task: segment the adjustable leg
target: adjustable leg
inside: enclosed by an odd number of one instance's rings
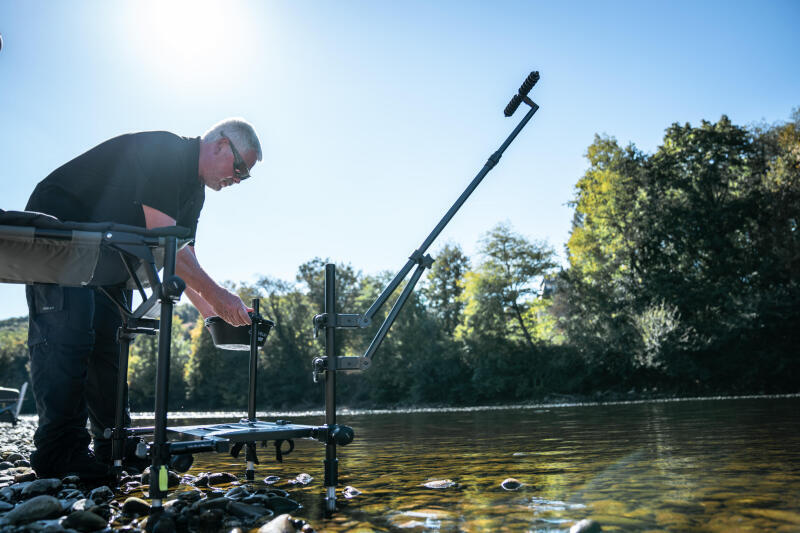
[[[127,382],[127,374],[129,359],[129,352],[131,340],[133,337],[127,330],[127,320],[123,315],[123,324],[118,331],[119,348],[118,371],[116,390],[115,425],[112,434],[112,456],[114,473],[118,476],[121,472],[127,431],[125,427],[125,420],[126,402],[125,393]]]
[[[336,505],[336,488],[338,481],[338,462],[336,444],[332,434],[336,421],[336,348],[335,340],[336,322],[335,264],[327,264],[325,272],[325,312],[328,317],[326,328],[326,346],[327,366],[325,374],[326,402],[326,425],[329,431],[326,446],[326,458],[324,464],[324,479],[326,512],[334,512]]]
[[[170,455],[166,432],[168,404],[168,393],[171,347],[171,329],[174,303],[178,300],[185,286],[184,282],[175,276],[175,267],[177,246],[176,237],[166,237],[163,279],[158,288],[161,304],[155,398],[155,408],[154,441],[151,449],[152,461],[150,473],[149,488],[153,514],[162,511],[162,501],[168,493],[168,467]]]

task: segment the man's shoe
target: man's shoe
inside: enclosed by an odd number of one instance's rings
[[[112,472],[108,465],[99,462],[92,452],[88,449],[82,450],[75,449],[59,458],[52,460],[43,459],[35,450],[31,456],[31,464],[39,478],[61,478],[71,475],[76,475],[83,481],[92,481],[108,479],[112,477]]]

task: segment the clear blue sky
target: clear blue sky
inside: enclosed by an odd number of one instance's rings
[[[446,241],[458,242],[473,256],[478,238],[499,221],[507,221],[529,238],[549,241],[563,257],[572,214],[567,204],[586,165],[583,156],[595,133],[607,133],[650,152],[656,148],[668,124],[729,116],[737,124],[784,121],[800,103],[800,1],[717,2],[301,1],[156,2],[0,0],[0,4],[0,176],[0,209],[22,209],[36,183],[58,166],[107,138],[129,131],[164,130],[195,137],[221,118],[240,115],[254,123],[262,138],[265,160],[254,168],[254,179],[218,193],[209,190],[198,233],[198,257],[217,280],[253,281],[262,273],[292,281],[298,265],[316,256],[350,263],[367,273],[399,269],[521,117],[504,119],[502,109],[529,71],[540,70],[542,79],[531,95],[542,108],[431,249],[434,253]],[[0,318],[27,314],[21,286],[1,285]]]

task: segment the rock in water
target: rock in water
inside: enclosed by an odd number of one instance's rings
[[[570,528],[569,533],[598,533],[602,531],[602,529],[599,523],[593,520],[587,519],[583,519],[575,524]]]
[[[299,503],[291,499],[279,496],[269,497],[266,503],[266,506],[277,515],[279,515],[293,511],[300,507]]]
[[[445,489],[457,486],[458,485],[454,481],[447,479],[442,480],[435,480],[427,482],[422,486],[432,489]]]
[[[51,517],[60,513],[62,509],[59,500],[52,496],[46,495],[41,495],[35,497],[20,504],[1,518],[11,524],[20,524]]]
[[[516,491],[524,485],[519,480],[512,478],[506,478],[501,484],[502,488],[508,491]]]
[[[229,483],[233,482],[238,480],[237,476],[226,472],[220,473],[213,473],[208,476],[208,485],[215,485]]]
[[[351,486],[347,486],[343,489],[342,493],[345,498],[350,499],[351,499],[361,494],[362,492],[356,488]]]
[[[295,528],[290,519],[289,514],[282,514],[259,528],[257,533],[295,533]]]
[[[313,477],[306,473],[301,473],[294,479],[289,481],[290,484],[295,484],[308,485],[313,481]]]
[[[269,485],[274,484],[280,480],[280,477],[275,475],[270,475],[263,479],[264,483]]]
[[[88,532],[100,530],[106,528],[106,520],[102,517],[90,511],[76,511],[71,514],[63,521],[62,525],[66,528],[74,529],[80,531]]]
[[[273,512],[267,508],[257,505],[252,505],[234,501],[230,501],[226,507],[227,512],[243,520],[253,520],[257,518],[273,516]]]

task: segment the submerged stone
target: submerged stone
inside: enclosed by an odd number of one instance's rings
[[[504,490],[511,491],[515,491],[525,485],[518,480],[514,478],[508,478],[501,482],[501,486]]]
[[[598,533],[602,531],[602,529],[599,523],[593,520],[589,519],[583,519],[575,524],[570,528],[569,533]]]
[[[289,481],[290,484],[296,484],[307,485],[312,482],[314,478],[310,475],[306,473],[301,473],[294,479]]]
[[[442,480],[435,480],[424,483],[423,486],[427,488],[434,489],[444,489],[451,488],[457,486],[457,483],[449,479],[444,479]]]
[[[358,489],[354,487],[350,486],[346,486],[343,490],[342,493],[345,498],[350,499],[351,499],[358,496],[363,493]]]

